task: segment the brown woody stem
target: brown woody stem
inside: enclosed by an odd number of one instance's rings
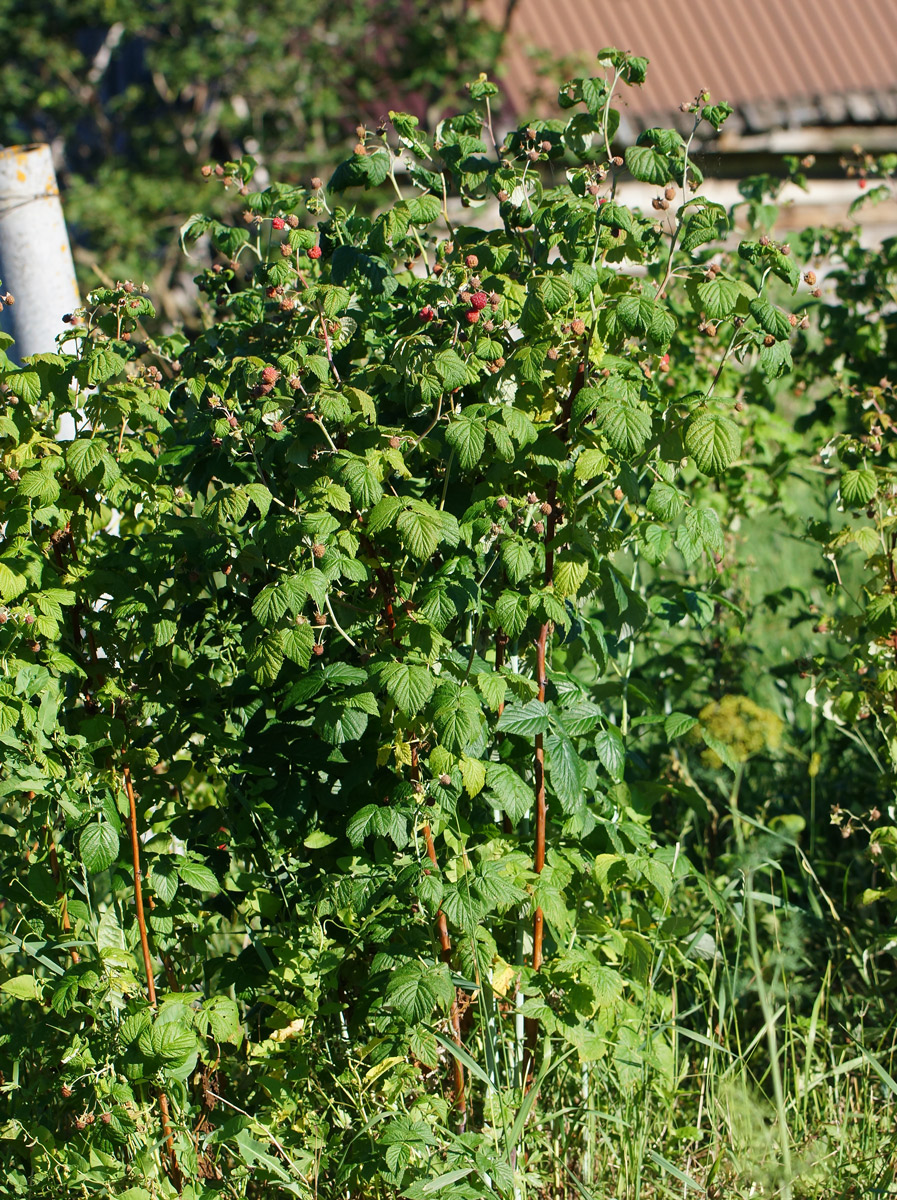
[[[453,1087],[457,1105],[463,1121],[466,1110],[465,1084],[462,1064],[459,1059],[453,1056],[452,1068],[453,1074]],[[444,911],[440,906],[436,918],[436,927],[441,949],[441,956],[444,962],[448,964],[451,956],[451,941]],[[458,1048],[462,1046],[460,1011],[456,993],[450,1016],[453,1040]],[[429,823],[424,823],[423,830],[428,856],[434,868],[438,869],[438,864],[433,836]],[[411,783],[419,783],[418,747],[415,742],[411,748]]]
[[[535,820],[534,855],[534,871],[539,876],[545,866],[547,811],[543,734],[535,735],[534,762]],[[557,481],[553,478],[548,485],[546,498],[549,508],[545,532],[545,560],[544,583],[547,588],[553,584],[554,570],[554,541],[558,522]],[[552,629],[550,621],[541,626],[536,648],[537,652],[536,670],[539,700],[544,703],[546,692],[546,663],[548,642]],[[578,366],[569,392],[563,404],[558,430],[563,440],[567,441],[573,401],[585,382],[585,359]],[[534,913],[532,966],[534,971],[539,971],[543,961],[544,915],[541,906],[537,905]],[[526,1056],[524,1067],[524,1080],[529,1078],[534,1059],[539,1027],[534,1019],[529,1019],[527,1023]]]
[[[123,772],[126,791],[129,804],[130,828],[135,894],[135,904],[146,977],[148,1001],[154,1010],[158,1005],[143,902],[135,795],[129,766],[125,765]],[[157,1092],[162,1132],[168,1154],[171,1179],[180,1194],[183,1189],[183,1181],[175,1149],[167,1096],[160,1087]]]

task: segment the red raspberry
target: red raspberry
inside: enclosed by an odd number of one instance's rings
[[[436,315],[435,310],[429,305],[425,305],[420,311],[419,316],[422,321],[428,322],[434,319]]]
[[[471,294],[470,302],[473,308],[477,310],[482,310],[487,306],[488,300],[487,293],[480,291]]]
[[[279,378],[281,373],[278,369],[272,366],[266,366],[261,373],[262,380],[266,383],[275,383]]]
[[[312,648],[312,652],[317,656],[321,656],[324,652],[324,648],[323,644],[319,643],[315,643]]]
[[[472,269],[477,268],[479,261],[476,255],[471,254],[465,257],[465,263],[468,269]]]
[[[284,229],[286,225],[286,221],[281,217],[275,217],[272,221],[272,225],[273,229],[278,230]]]
[[[473,308],[466,311],[465,316],[468,323],[473,324],[477,323],[480,318],[480,310]]]
[[[322,254],[321,247],[316,245],[309,248],[307,254],[310,259],[316,260],[320,258]]]

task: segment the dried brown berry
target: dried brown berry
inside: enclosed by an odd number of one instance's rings
[[[494,366],[498,369],[504,368],[506,361],[501,355],[498,358],[494,360]]]
[[[817,277],[814,271],[808,270],[804,275],[804,281],[810,286],[815,286],[817,281]]]
[[[442,787],[450,787],[452,780],[449,774],[444,773],[439,776],[439,782]]]
[[[677,189],[675,185],[671,184],[665,189],[664,196],[668,201],[672,201],[675,197],[677,193]]]
[[[531,491],[527,495],[527,499],[528,503],[533,504],[538,503],[538,499],[537,494]]]
[[[327,617],[323,612],[317,611],[312,615],[312,624],[317,627],[324,627],[327,623]]]
[[[571,322],[570,327],[572,333],[577,336],[582,336],[586,330],[586,326],[584,320],[577,318]]]
[[[764,337],[763,342],[764,346],[769,347],[775,344],[775,338],[772,334],[768,334]]]
[[[315,643],[312,648],[313,655],[319,656],[323,655],[324,651],[324,647],[322,643]]]
[[[552,510],[552,506],[549,502],[545,501],[540,506],[540,512],[545,515],[550,514]]]
[[[547,351],[547,358],[552,361],[557,360],[558,356],[558,350],[554,347],[550,347]]]
[[[326,552],[326,547],[320,543],[315,543],[312,547],[313,556],[318,559],[323,558]]]
[[[468,269],[474,269],[480,264],[477,256],[473,254],[468,254],[465,259],[465,264]]]
[[[622,501],[624,497],[624,493],[621,487],[617,486],[614,490],[613,495],[614,500],[618,502]]]
[[[502,496],[497,499],[496,503],[500,510],[505,510],[508,508],[509,504],[507,497]]]
[[[541,535],[544,531],[544,523],[540,520],[538,520],[533,523],[533,529],[535,533]]]
[[[504,532],[503,528],[500,524],[496,523],[492,523],[490,529],[492,536],[499,536]]]

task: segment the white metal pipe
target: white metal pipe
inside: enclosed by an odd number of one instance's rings
[[[68,235],[62,210],[51,152],[49,145],[24,145],[0,148],[0,297],[7,292],[14,297],[14,305],[5,304],[0,317],[0,327],[16,339],[10,353],[18,359],[56,350],[56,335],[66,330],[61,317],[79,307],[80,300]]]

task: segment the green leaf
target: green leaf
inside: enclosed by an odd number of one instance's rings
[[[877,482],[875,472],[867,468],[845,471],[840,477],[840,493],[843,501],[846,505],[860,507],[867,505],[873,498],[877,490]]]
[[[652,426],[651,412],[645,404],[628,404],[612,398],[606,398],[599,403],[595,411],[595,416],[602,433],[613,448],[623,455],[634,455],[640,453],[644,448],[651,434]]]
[[[655,301],[646,295],[630,292],[620,298],[617,304],[617,314],[621,324],[629,333],[646,334],[655,318]]]
[[[750,311],[765,332],[769,333],[778,340],[787,339],[791,332],[791,325],[786,315],[763,297],[758,297],[750,301],[749,306]]]
[[[570,281],[564,274],[552,274],[543,277],[538,283],[537,288],[539,297],[549,313],[557,312],[566,306],[573,298],[573,289]]]
[[[42,997],[42,986],[33,974],[24,974],[6,980],[0,986],[0,990],[16,999],[28,1001],[40,1001]]]
[[[79,837],[79,853],[87,871],[92,874],[105,870],[116,860],[119,848],[119,835],[110,822],[100,821],[85,826]]]
[[[632,175],[638,180],[659,186],[663,186],[671,180],[672,176],[671,168],[667,157],[650,146],[634,145],[626,148],[624,155],[626,166]]]
[[[311,658],[313,645],[315,640],[313,628],[309,623],[295,625],[281,631],[280,636],[280,643],[285,657],[299,666],[303,670],[307,669]]]
[[[664,730],[667,738],[671,741],[683,736],[691,730],[698,723],[696,718],[687,715],[682,713],[675,712],[668,715],[664,721]]]
[[[396,662],[386,664],[381,673],[381,677],[391,698],[402,712],[409,716],[415,715],[427,702],[435,689],[436,681],[428,667]]]
[[[545,737],[545,749],[547,753],[547,768],[552,789],[559,800],[564,811],[568,813],[574,812],[582,799],[586,772],[586,767],[574,748],[572,741],[564,734],[551,733]]]
[[[710,320],[719,320],[733,313],[742,294],[741,288],[738,283],[721,274],[717,274],[713,279],[707,280],[698,286],[697,291],[705,317]]]
[[[653,484],[646,502],[646,507],[648,511],[663,521],[670,522],[678,515],[684,504],[684,498],[679,490],[671,484],[658,480]]]
[[[526,815],[532,807],[534,796],[532,786],[526,783],[511,767],[504,764],[489,762],[486,766],[486,782],[491,797],[512,821],[516,822]]]
[[[461,417],[448,425],[445,432],[446,440],[455,451],[461,468],[465,470],[470,469],[480,461],[485,447],[486,435],[486,423],[484,419],[473,417]]]
[[[65,456],[67,468],[77,483],[83,482],[87,477],[102,461],[105,448],[101,438],[75,438],[66,449]]]
[[[356,504],[361,508],[374,507],[383,495],[383,490],[379,479],[368,459],[353,455],[342,454],[337,463],[337,470]]]
[[[249,669],[258,683],[264,685],[272,683],[276,680],[282,666],[284,657],[284,652],[279,633],[275,631],[262,639],[249,659],[248,664]]]
[[[201,863],[191,859],[178,859],[176,865],[178,874],[183,883],[202,892],[216,894],[221,890],[215,875],[208,867]]]
[[[521,540],[508,538],[503,541],[501,548],[501,560],[509,580],[513,583],[517,583],[531,574],[534,564],[533,558],[525,543]]]
[[[454,998],[454,989],[445,964],[426,966],[416,963],[410,963],[397,969],[390,977],[386,990],[387,1000],[398,1014],[410,1024],[417,1024],[429,1018],[435,1007],[447,1011]]]
[[[496,727],[498,731],[510,733],[526,737],[532,737],[538,734],[547,732],[549,726],[548,709],[544,703],[536,698],[523,705],[513,704],[506,706],[501,715]]]
[[[595,736],[595,749],[599,759],[605,769],[614,781],[619,783],[622,779],[625,762],[625,746],[622,734],[616,726],[608,725]]]
[[[588,574],[588,562],[584,556],[566,550],[563,555],[555,561],[553,581],[557,594],[562,597],[575,597],[578,593]]]
[[[447,390],[452,390],[462,386],[468,382],[469,376],[469,370],[463,359],[452,349],[445,349],[433,356],[433,364],[437,374]]]
[[[434,724],[440,744],[452,752],[462,753],[479,737],[481,710],[475,693],[471,688],[454,685],[444,685],[437,693],[435,701]]]
[[[688,452],[693,458],[699,470],[708,475],[721,475],[738,457],[741,450],[741,430],[731,419],[720,415],[707,413],[696,417],[690,421],[685,434],[685,445]]]
[[[505,632],[511,637],[517,637],[523,630],[529,617],[530,605],[528,596],[518,592],[505,591],[500,596],[495,606],[495,616],[498,623]]]
[[[264,587],[258,595],[252,605],[252,613],[260,623],[267,626],[274,624],[286,613],[288,606],[288,593],[274,582]]]
[[[421,561],[428,559],[434,554],[442,538],[443,524],[440,513],[429,506],[419,502],[417,506],[403,511],[398,517],[397,528],[403,547],[410,556]]]
[[[711,508],[692,507],[686,513],[683,527],[695,541],[700,543],[709,554],[721,553],[724,545],[723,536],[717,513]]]

